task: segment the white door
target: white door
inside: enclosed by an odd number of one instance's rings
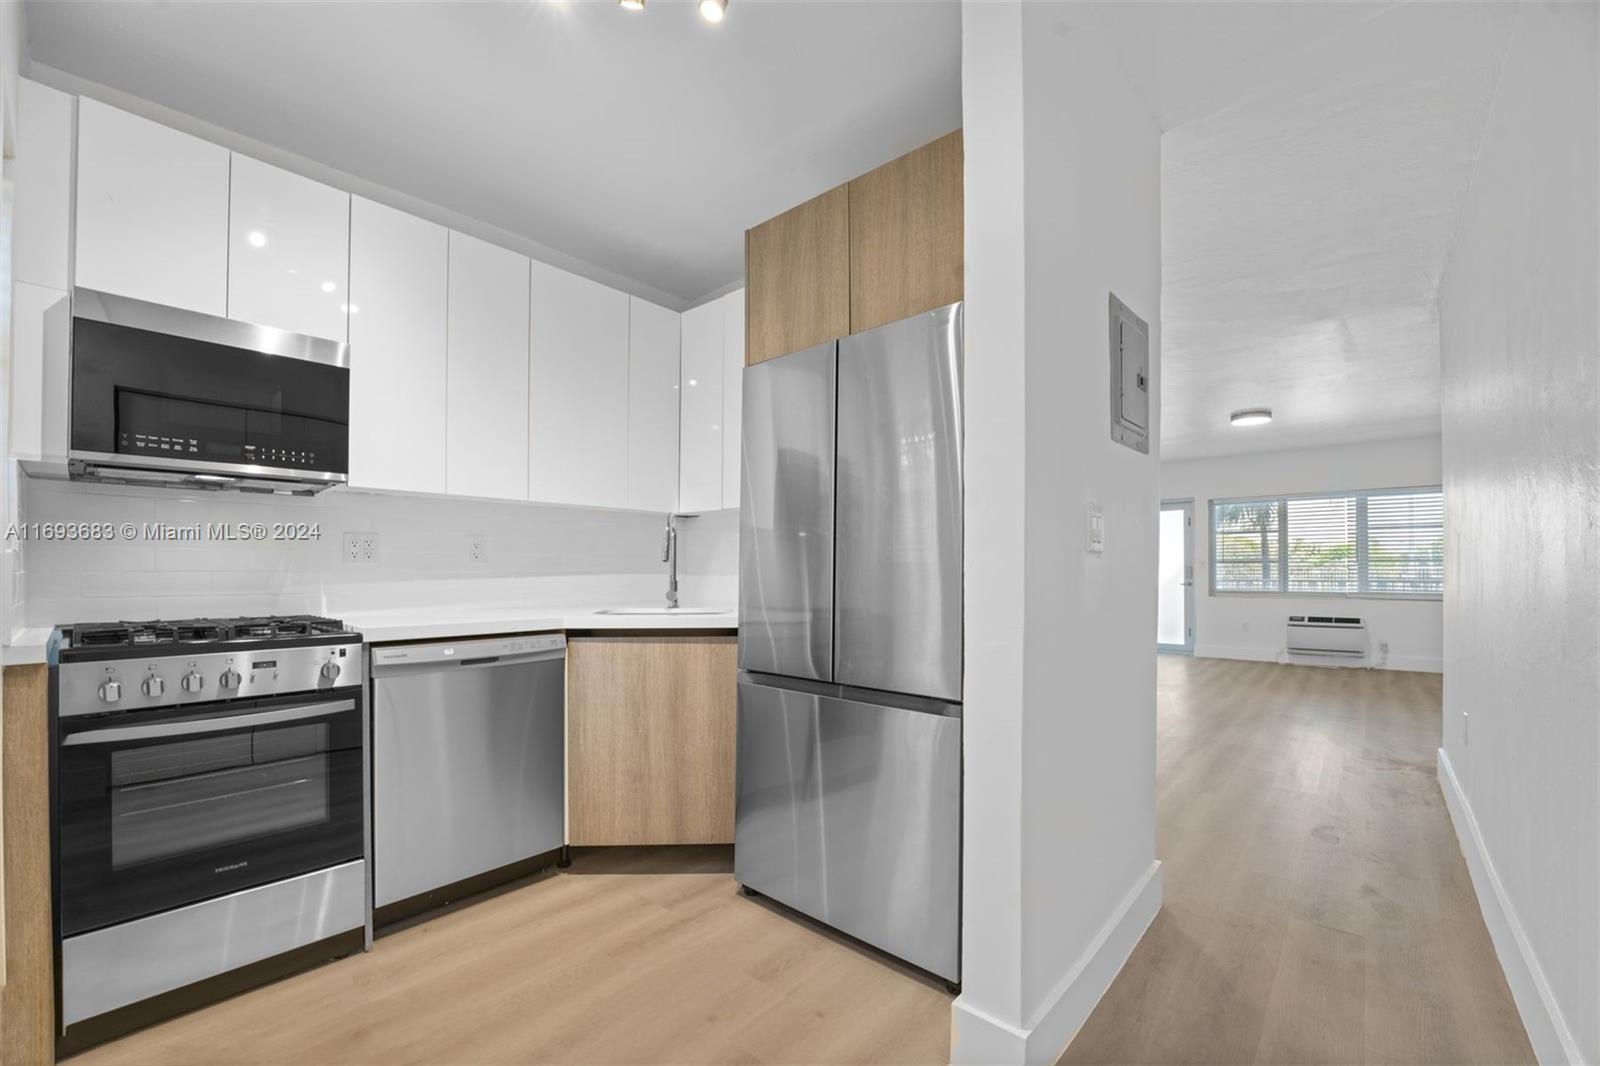
[[[446,492],[446,361],[448,238],[445,228],[358,196],[352,201],[350,311],[350,483],[358,487],[438,493]]]
[[[677,508],[678,468],[680,316],[674,311],[630,296],[629,397],[628,455],[629,459],[628,504],[631,508],[670,513]]]
[[[1194,571],[1193,501],[1175,501],[1162,503],[1159,523],[1157,636],[1159,651],[1192,653],[1194,645],[1193,575]]]
[[[349,269],[350,197],[349,193],[236,153],[232,156],[228,268],[228,318],[343,342],[348,339],[347,317]]]
[[[528,497],[529,258],[463,234],[449,233],[447,361],[447,487],[449,494],[523,500]]]
[[[79,105],[75,285],[223,317],[227,309],[229,150],[82,96]]]
[[[686,311],[682,316],[680,463],[679,510],[695,513],[717,510],[723,506],[723,417],[725,321],[723,301],[717,300]]]
[[[530,499],[541,502],[620,508],[628,507],[628,403],[629,295],[538,261],[531,262],[530,386]]]

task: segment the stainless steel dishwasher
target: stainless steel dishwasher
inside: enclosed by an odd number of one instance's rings
[[[374,906],[381,922],[448,902],[545,865],[564,846],[564,635],[538,635],[374,647],[372,651],[373,715]]]

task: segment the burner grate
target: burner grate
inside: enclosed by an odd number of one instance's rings
[[[291,638],[345,633],[345,626],[339,620],[314,616],[298,615],[211,619],[159,620],[106,623],[82,623],[72,627],[72,643],[79,648],[132,646],[157,647],[184,644]]]

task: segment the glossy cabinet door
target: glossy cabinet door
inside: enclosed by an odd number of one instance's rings
[[[741,289],[720,298],[724,314],[723,372],[723,415],[721,427],[723,449],[721,507],[736,508],[740,505],[742,374],[745,363],[745,290]]]
[[[847,186],[839,186],[745,232],[748,306],[746,361],[753,364],[806,348],[850,333],[850,251],[849,198]]]
[[[228,252],[228,318],[343,342],[348,339],[350,194],[237,153],[232,156]]]
[[[630,295],[628,470],[628,507],[669,513],[677,508],[678,469],[680,316],[674,311]]]
[[[528,495],[529,261],[526,257],[454,231],[449,234],[448,288],[447,490],[450,494],[523,500]]]
[[[12,455],[25,458],[65,459],[67,442],[70,309],[68,297],[71,214],[74,101],[70,95],[26,79],[19,79],[16,106],[16,157],[13,168],[10,419],[8,436]]]
[[[73,96],[26,79],[18,79],[13,199],[12,280],[63,291],[70,288],[69,267],[72,178]]]
[[[448,238],[445,228],[357,196],[351,203],[351,303],[356,309],[350,318],[351,397],[350,402],[350,483],[357,487],[440,493],[446,491],[446,350]]]
[[[229,150],[82,96],[79,100],[75,285],[218,316],[227,314]]]
[[[540,262],[531,262],[529,498],[541,502],[624,508],[628,506],[628,295]]]
[[[720,299],[692,309],[682,314],[681,399],[679,509],[690,514],[712,511],[723,507],[723,397],[724,313]]]

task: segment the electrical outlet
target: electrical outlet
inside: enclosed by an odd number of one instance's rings
[[[1085,550],[1090,553],[1100,554],[1104,552],[1105,546],[1105,532],[1103,515],[1099,504],[1093,500],[1086,505]]]
[[[379,539],[376,533],[348,533],[344,534],[344,558],[347,565],[360,566],[375,566],[379,560]]]
[[[1380,642],[1379,648],[1381,655],[1387,656],[1389,652],[1389,644],[1386,642]]]
[[[487,544],[486,537],[481,534],[470,534],[468,540],[468,559],[473,564],[483,564],[487,558]]]
[[[1250,632],[1250,622],[1247,620],[1241,622],[1241,631],[1246,632]]]

